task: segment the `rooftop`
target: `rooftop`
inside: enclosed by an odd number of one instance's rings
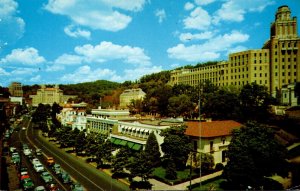
[[[243,125],[233,120],[226,120],[224,121],[220,121],[202,122],[194,121],[186,122],[187,127],[186,132],[185,134],[190,136],[201,137],[218,137],[222,136],[231,135],[232,130],[235,129],[239,128]]]

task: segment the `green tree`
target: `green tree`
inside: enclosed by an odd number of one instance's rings
[[[177,179],[176,165],[175,164],[173,160],[169,159],[167,159],[166,171],[165,178],[170,179],[168,180],[173,180]]]
[[[117,153],[115,157],[113,158],[112,163],[112,172],[117,174],[122,173],[124,172],[124,168],[125,168],[130,164],[129,161],[130,156],[131,156],[129,151],[127,147],[122,147]]]
[[[166,129],[161,132],[161,136],[165,137],[164,138],[164,142],[161,144],[161,148],[164,153],[164,158],[166,158],[170,159],[175,162],[176,168],[180,170],[184,169],[185,168],[188,157],[189,154],[192,149],[192,146],[190,142],[189,137],[185,135],[185,131],[187,127],[186,125],[182,125],[178,127],[173,127]]]
[[[214,165],[214,158],[211,154],[203,153],[197,153],[195,157],[195,162],[194,160],[195,164],[194,162],[196,168],[202,168],[200,169],[204,172],[207,172],[213,169]]]
[[[227,165],[225,167],[223,174],[227,181],[234,187],[230,189],[244,189],[248,186],[252,186],[254,188],[259,189],[260,186],[263,186],[264,178],[272,175],[276,173],[284,175],[287,175],[286,169],[287,171],[286,152],[287,154],[286,148],[278,143],[274,136],[274,131],[267,127],[254,123],[249,123],[244,127],[238,130],[234,130],[233,133],[231,142],[228,148],[228,156],[229,160]]]
[[[168,116],[172,117],[176,117],[181,116],[187,118],[191,118],[194,108],[193,109],[193,104],[191,101],[190,97],[184,94],[182,94],[178,96],[174,96],[168,99]]]
[[[153,166],[153,162],[149,160],[149,153],[146,153],[146,151],[142,151],[136,155],[136,157],[131,158],[131,159],[129,167],[131,174],[132,177],[134,177],[138,176],[142,178],[142,181],[147,181],[151,175],[154,169]]]
[[[269,114],[269,110],[270,104],[274,103],[274,99],[270,96],[266,87],[265,86],[261,86],[255,83],[251,83],[253,84],[247,84],[243,87],[239,96],[240,101],[241,105],[241,111],[243,116],[242,117],[246,120],[265,120],[268,118]]]
[[[160,157],[159,145],[156,138],[155,134],[152,132],[151,132],[147,140],[145,148],[145,152],[147,160],[151,162],[153,168],[154,167],[159,166],[161,160]]]
[[[214,120],[231,119],[237,119],[240,113],[239,100],[238,94],[232,93],[226,90],[222,89],[213,94],[207,94],[206,99],[207,100],[203,106],[201,112],[205,114],[206,117],[210,117]]]

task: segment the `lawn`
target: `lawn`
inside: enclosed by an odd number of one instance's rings
[[[200,188],[200,184],[199,183],[194,185],[191,186],[194,187],[192,190],[216,190],[220,191],[218,190],[223,190],[220,186],[221,182],[225,181],[225,179],[219,178],[217,179],[216,179],[212,181],[207,182],[202,184]]]
[[[183,182],[185,179],[186,181],[190,179],[190,170],[189,168],[182,171],[176,171],[177,173],[177,179],[173,180],[166,179],[165,176],[166,173],[164,168],[162,167],[158,167],[157,169],[156,167],[152,174],[157,177],[159,177],[159,179],[166,181],[164,182],[169,182],[171,185],[171,182],[175,183],[179,182]],[[198,175],[194,172],[192,172],[192,176],[196,176]]]

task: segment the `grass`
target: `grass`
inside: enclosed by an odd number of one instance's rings
[[[196,187],[191,190],[216,190],[220,191],[218,190],[223,190],[220,186],[221,182],[225,181],[225,179],[219,178],[215,180],[213,180],[213,181],[202,184],[200,188],[200,184],[198,183],[193,186]]]
[[[162,167],[158,167],[156,168],[155,168],[152,174],[155,176],[159,177],[161,179],[165,180],[167,182],[177,182],[183,180],[189,180],[190,176],[190,169],[186,169],[182,171],[176,171],[177,173],[177,179],[173,180],[170,180],[165,178],[166,170]],[[192,175],[198,175],[194,172],[192,172]]]

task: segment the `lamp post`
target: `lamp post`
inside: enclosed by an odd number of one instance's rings
[[[190,181],[189,190],[192,190],[191,185],[192,177],[192,173],[193,157],[193,156],[195,152],[195,157],[196,159],[196,155],[197,153],[201,154],[199,156],[199,174],[200,180],[199,185],[200,183],[200,190],[201,188],[201,172],[202,174],[201,169],[202,162],[201,159],[202,161],[201,153],[197,151],[197,147],[196,150],[192,150],[190,156],[191,156],[190,159],[191,160],[190,165]],[[199,117],[199,146],[201,150],[201,109],[200,111],[201,107],[201,94],[203,89],[199,86],[200,87],[199,94],[199,100],[198,105],[199,105],[198,109]]]

